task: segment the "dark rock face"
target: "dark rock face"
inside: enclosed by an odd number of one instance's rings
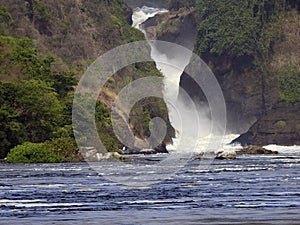
[[[196,39],[197,28],[197,24],[194,17],[192,8],[182,8],[177,11],[173,11],[168,13],[163,14],[159,14],[152,18],[146,21],[143,25],[147,33],[148,38],[152,40],[158,40],[171,42],[185,47],[191,50],[195,49],[194,48],[194,43]],[[162,52],[168,52],[167,50]]]
[[[261,146],[270,144],[285,145],[300,145],[300,103],[293,103],[280,102],[273,107],[266,115],[261,118],[251,127],[247,133],[243,134],[232,142],[239,143],[244,146],[247,145],[257,145]]]
[[[279,154],[277,153],[279,152],[275,151],[268,150],[262,147],[256,146],[249,146],[247,147],[246,147],[236,152],[237,155],[248,154],[255,154],[253,155],[258,154]]]
[[[169,153],[166,147],[166,144],[164,143],[161,144],[157,147],[153,149],[157,152],[155,153]]]
[[[268,85],[263,88],[262,83],[259,78],[261,76],[258,72],[245,69],[240,69],[241,65],[245,66],[252,59],[245,57],[241,57],[237,59],[234,59],[228,56],[215,56],[211,54],[203,54],[201,57],[204,62],[209,66],[217,79],[223,92],[227,108],[227,128],[230,132],[237,133],[241,133],[246,132],[251,125],[257,121],[263,113],[263,109],[270,109],[277,100],[277,83],[273,74],[267,77],[266,78]],[[195,100],[205,102],[207,101],[202,91],[186,73],[183,73],[180,81],[180,86]],[[264,91],[266,88],[267,92]]]
[[[252,145],[253,143],[253,133],[248,131],[248,132],[242,134],[237,138],[233,140],[230,144],[240,144],[241,146],[245,146]]]
[[[150,154],[165,153],[169,153],[167,149],[166,150],[166,145],[163,141],[163,143],[153,149],[151,148],[137,148],[133,149],[127,148],[120,150],[119,153],[123,155],[140,154],[148,155]]]
[[[167,7],[166,0],[125,0],[125,2],[127,5],[133,9],[133,8],[145,6],[159,8],[163,8]]]

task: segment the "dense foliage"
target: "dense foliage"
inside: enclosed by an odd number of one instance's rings
[[[51,67],[55,60],[52,56],[39,57],[37,50],[34,46],[33,40],[26,38],[19,39],[8,36],[1,36],[0,41],[3,49],[0,64],[1,72],[6,80],[13,80],[10,82],[0,82],[0,101],[1,105],[0,110],[1,119],[0,144],[1,142],[0,155],[1,158],[5,157],[9,150],[15,146],[26,141],[34,142],[36,143],[45,141],[53,137],[60,132],[60,130],[71,122],[70,99],[69,93],[73,90],[73,85],[77,83],[73,73],[67,72],[61,72],[53,71]]]
[[[282,68],[279,73],[280,89],[280,96],[282,100],[285,100],[289,102],[293,102],[300,101],[300,71],[296,68]]]
[[[167,8],[171,10],[177,10],[183,7],[191,7],[195,6],[195,0],[167,0]]]
[[[9,153],[7,157],[7,161],[11,163],[49,163],[72,162],[78,162],[79,160],[77,148],[75,141],[71,138],[58,138],[50,141],[47,141],[43,143],[34,143],[26,142],[13,148]]]
[[[206,52],[214,53],[220,55],[225,54],[234,56],[253,55],[257,55],[270,49],[272,41],[272,33],[267,32],[268,24],[273,21],[278,11],[282,9],[282,1],[272,0],[263,1],[259,0],[244,1],[240,0],[229,1],[217,0],[197,0],[197,12],[200,16],[201,21],[198,30],[198,40],[197,47],[200,54]]]

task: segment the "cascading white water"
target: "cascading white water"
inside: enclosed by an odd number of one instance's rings
[[[205,107],[196,106],[197,112],[195,117],[195,110],[191,109],[187,104],[178,98],[180,78],[184,70],[189,63],[192,55],[192,51],[181,51],[177,49],[159,49],[156,47],[154,42],[148,40],[151,47],[151,57],[156,63],[156,67],[164,74],[164,88],[163,93],[168,109],[170,122],[176,131],[176,138],[173,139],[173,146],[168,146],[168,150],[178,150],[181,152],[192,152],[190,151],[199,152],[216,152],[220,150],[227,151],[234,150],[240,146],[232,146],[226,145],[239,135],[229,135],[220,137],[211,133],[212,123],[208,117],[209,109]],[[150,18],[160,13],[165,13],[169,10],[148,7],[144,6],[141,8],[137,8],[133,10],[132,21],[133,19],[133,27],[142,31],[147,39],[147,33],[141,25]],[[219,146],[219,149],[208,149],[208,143],[213,140],[222,140],[222,146]],[[192,148],[191,143],[195,143],[195,139],[197,142],[197,148]],[[194,127],[200,128],[195,134],[195,129],[190,129]],[[170,64],[159,63],[166,60]],[[185,131],[184,135],[180,132],[183,130]]]
[[[187,128],[197,125],[195,122],[195,113],[183,104],[178,98],[180,78],[181,75],[188,64],[192,55],[192,51],[186,51],[184,52],[177,49],[167,49],[167,52],[161,49],[157,49],[154,43],[149,41],[151,48],[151,55],[152,59],[156,62],[157,69],[161,71],[164,76],[164,89],[163,93],[168,109],[170,121],[172,125],[176,131],[176,137],[173,141],[173,146],[168,146],[169,150],[172,149],[176,149],[179,147],[182,149],[189,149],[190,140],[183,140],[180,132],[185,125],[186,129],[184,130],[190,130]],[[135,9],[132,17],[133,23],[133,27],[143,32],[147,38],[146,32],[141,25],[144,22],[150,18],[155,16],[156,14],[169,12],[165,9],[160,9],[143,6],[145,7]],[[199,136],[204,134],[191,133],[184,136],[195,140],[199,138]],[[210,124],[210,121],[201,121],[202,126],[205,126],[205,124]],[[169,64],[160,63],[163,61],[168,61]],[[211,130],[207,127],[205,127],[209,129],[202,129],[207,131]],[[210,133],[204,132],[207,136]],[[180,117],[184,117],[184,122]],[[180,146],[177,145],[181,142]],[[201,118],[205,118],[203,115]],[[185,144],[183,147],[183,142]]]

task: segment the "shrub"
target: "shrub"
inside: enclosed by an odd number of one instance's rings
[[[68,137],[60,137],[62,138],[57,138],[53,139],[50,141],[46,142],[46,144],[50,145],[54,154],[58,154],[62,159],[63,162],[79,162],[78,149],[74,138]]]
[[[53,150],[53,146],[52,146],[48,143],[33,143],[27,142],[25,143],[17,146],[12,149],[7,156],[7,162],[12,163],[49,163],[62,162],[63,158]]]
[[[69,137],[64,137],[62,138],[57,138],[50,141],[47,141],[43,143],[36,143],[26,142],[13,148],[7,156],[7,162],[12,163],[50,163],[73,162],[79,162],[78,149],[74,139]]]
[[[283,127],[282,128],[286,126],[286,122],[281,120],[277,122],[276,123],[275,125],[279,127]]]
[[[283,100],[290,102],[295,102],[300,100],[300,71],[295,68],[284,68],[279,71],[279,76],[280,94],[280,98]]]

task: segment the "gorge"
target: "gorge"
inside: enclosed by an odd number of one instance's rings
[[[229,55],[218,56],[207,52],[201,54],[202,59],[210,66],[217,78],[222,88],[225,98],[227,106],[227,119],[228,125],[226,130],[230,133],[246,133],[232,142],[238,142],[244,145],[260,145],[260,146],[272,144],[285,145],[299,145],[300,136],[298,127],[299,121],[299,101],[290,102],[283,100],[277,75],[279,69],[276,66],[276,60],[284,55],[285,59],[285,64],[281,65],[283,68],[288,66],[286,62],[290,59],[295,64],[295,56],[299,54],[299,38],[296,33],[292,32],[292,27],[288,28],[283,24],[277,23],[284,27],[281,35],[289,37],[285,40],[275,40],[273,44],[274,51],[270,57],[269,73],[252,68],[246,65],[253,59],[245,57],[237,57],[233,58]],[[184,6],[181,8],[171,8],[168,13],[158,15],[146,21],[143,26],[148,34],[149,38],[177,43],[197,51],[196,41],[200,42],[197,33],[197,15],[194,8]],[[206,100],[200,88],[184,73],[183,73],[180,79],[180,86],[193,98],[205,102]],[[291,21],[291,26],[297,26],[295,21],[299,18],[298,14],[292,10],[288,17]],[[297,47],[291,49],[288,41],[292,41]],[[283,53],[284,49],[289,49],[289,54]],[[299,74],[296,79],[299,84]],[[264,78],[261,77],[266,73]]]

